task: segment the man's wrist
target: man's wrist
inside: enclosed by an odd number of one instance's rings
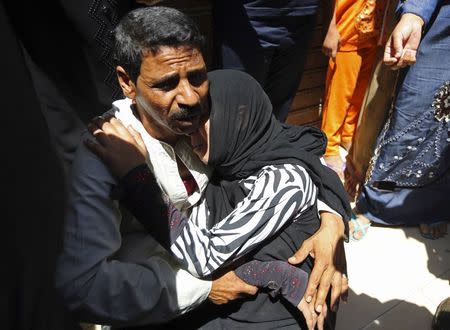
[[[321,217],[321,221],[322,225],[335,227],[336,232],[339,236],[344,237],[345,229],[344,221],[343,221],[342,217],[332,213],[324,211],[320,213]]]

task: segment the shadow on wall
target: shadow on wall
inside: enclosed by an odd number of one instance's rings
[[[395,299],[383,303],[376,299],[364,294],[357,295],[353,290],[349,290],[348,304],[341,303],[337,319],[336,330],[355,330],[362,329],[367,330],[371,329],[402,330],[427,330],[431,329],[431,323],[433,315],[425,308],[405,301]]]

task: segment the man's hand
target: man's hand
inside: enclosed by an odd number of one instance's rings
[[[332,21],[330,24],[329,28],[324,40],[322,47],[322,51],[326,56],[331,57],[334,61],[335,59],[338,51],[340,47],[340,35],[337,28],[336,24]]]
[[[244,297],[247,295],[255,295],[259,289],[256,287],[248,284],[235,275],[234,271],[229,271],[223,275],[212,282],[212,287],[208,298],[215,304],[219,305],[227,303],[232,300]]]
[[[308,330],[314,330],[317,322],[317,315],[314,309],[314,307],[312,303],[307,303],[304,297],[303,297],[297,307],[304,317],[308,328]]]
[[[102,118],[104,117],[95,117],[88,126],[88,129],[96,139],[97,143],[88,139],[84,141],[87,147],[101,159],[108,167],[113,174],[119,178],[123,177],[126,174],[133,168],[146,162],[147,150],[140,134],[131,127],[126,128],[119,120],[114,117]]]
[[[422,29],[424,22],[420,17],[414,14],[407,13],[402,15],[400,20],[394,29],[387,42],[385,48],[383,60],[385,64],[391,67],[391,69],[396,70],[415,63],[416,59],[417,50],[421,41]]]
[[[331,311],[337,311],[340,297],[346,301],[348,293],[348,280],[346,276],[346,265],[345,252],[343,244],[344,229],[344,225],[341,217],[331,213],[325,212],[321,212],[321,225],[318,231],[314,235],[304,242],[300,248],[288,261],[292,264],[297,264],[303,261],[309,254],[315,259],[314,266],[311,273],[305,295],[306,302],[311,302],[315,297],[315,309],[320,314],[326,306],[325,301],[331,285]]]

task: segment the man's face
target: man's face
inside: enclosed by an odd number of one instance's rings
[[[135,87],[134,97],[130,97],[135,101],[144,125],[152,136],[161,140],[169,140],[175,135],[183,134],[187,135],[197,130],[199,126],[201,118],[208,114],[207,105],[208,83],[205,63],[199,50],[188,47],[173,48],[169,47],[161,47],[157,54],[148,53],[142,60],[140,71]]]

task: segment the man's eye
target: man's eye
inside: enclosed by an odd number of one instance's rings
[[[190,84],[195,87],[199,87],[201,85],[206,81],[207,77],[206,71],[203,71],[199,72],[195,72],[191,73],[188,75],[188,79]]]
[[[176,88],[177,84],[164,84],[157,87],[157,88],[163,91],[170,91]]]
[[[179,80],[180,79],[173,78],[175,79],[171,79],[160,82],[153,85],[152,88],[156,88],[161,90],[164,91],[169,91],[174,89],[178,86]]]

